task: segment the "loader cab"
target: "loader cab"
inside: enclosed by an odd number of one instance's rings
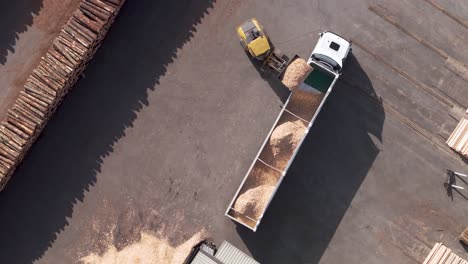
[[[343,65],[351,49],[351,43],[345,39],[338,35],[334,33],[328,31],[320,33],[320,38],[317,43],[308,61],[308,64],[315,62],[337,74],[341,74]]]
[[[254,58],[261,60],[266,59],[270,53],[271,47],[269,42],[268,37],[259,23],[254,17],[240,25],[237,29],[237,33],[240,39],[240,41],[245,50]]]

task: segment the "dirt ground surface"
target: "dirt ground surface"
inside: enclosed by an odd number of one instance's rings
[[[457,123],[457,113],[468,106],[467,81],[449,69],[447,57],[468,64],[468,2],[460,0],[434,0],[449,16],[425,0],[327,1],[316,0],[146,1],[126,2],[103,44],[74,90],[70,93],[4,191],[0,193],[0,259],[6,263],[73,263],[83,257],[108,251],[105,242],[110,236],[117,251],[139,240],[141,232],[165,234],[175,248],[204,228],[219,246],[225,239],[263,263],[420,263],[436,242],[443,242],[461,257],[468,258],[466,251],[456,239],[467,224],[468,192],[453,192],[450,199],[442,185],[447,168],[467,173],[468,165],[446,147],[444,142]],[[274,44],[290,57],[296,53],[307,59],[322,30],[331,30],[353,41],[352,53],[340,78],[271,204],[256,234],[234,223],[223,215],[275,119],[288,92],[275,78],[260,71],[257,63],[247,59],[235,33],[236,25],[254,16],[266,27]],[[17,48],[9,57],[22,56]],[[379,15],[369,6],[379,6]]]
[[[76,8],[81,0],[16,0],[14,1],[4,1],[0,13],[0,82],[1,86],[0,93],[0,119],[3,119],[8,109],[22,88],[26,79],[49,47],[51,42],[56,36],[71,14]]]

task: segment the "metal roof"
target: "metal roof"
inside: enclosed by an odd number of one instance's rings
[[[215,259],[214,257],[206,253],[202,250],[201,249],[190,263],[191,264],[223,264]]]
[[[226,241],[224,241],[218,251],[216,252],[215,257],[220,260],[223,264],[261,264],[252,258],[241,251]]]

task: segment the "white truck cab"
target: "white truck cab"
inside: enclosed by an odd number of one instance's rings
[[[341,74],[342,67],[344,62],[348,55],[351,49],[351,43],[337,34],[330,32],[327,31],[320,33],[320,38],[317,43],[308,60],[309,65],[313,62],[318,63],[326,67],[337,74]]]

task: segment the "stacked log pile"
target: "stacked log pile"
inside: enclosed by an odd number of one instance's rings
[[[83,0],[51,45],[47,52],[38,65],[27,79],[23,89],[16,100],[8,111],[6,117],[0,124],[0,190],[2,190],[14,171],[44,127],[46,123],[64,97],[79,77],[97,50],[125,0]]]
[[[424,264],[468,264],[468,262],[459,257],[455,254],[452,251],[452,250],[446,247],[442,244],[437,242],[423,263]]]
[[[468,119],[464,118],[462,118],[462,119],[457,126],[447,141],[447,144],[453,149],[459,153],[466,158],[468,158]]]

